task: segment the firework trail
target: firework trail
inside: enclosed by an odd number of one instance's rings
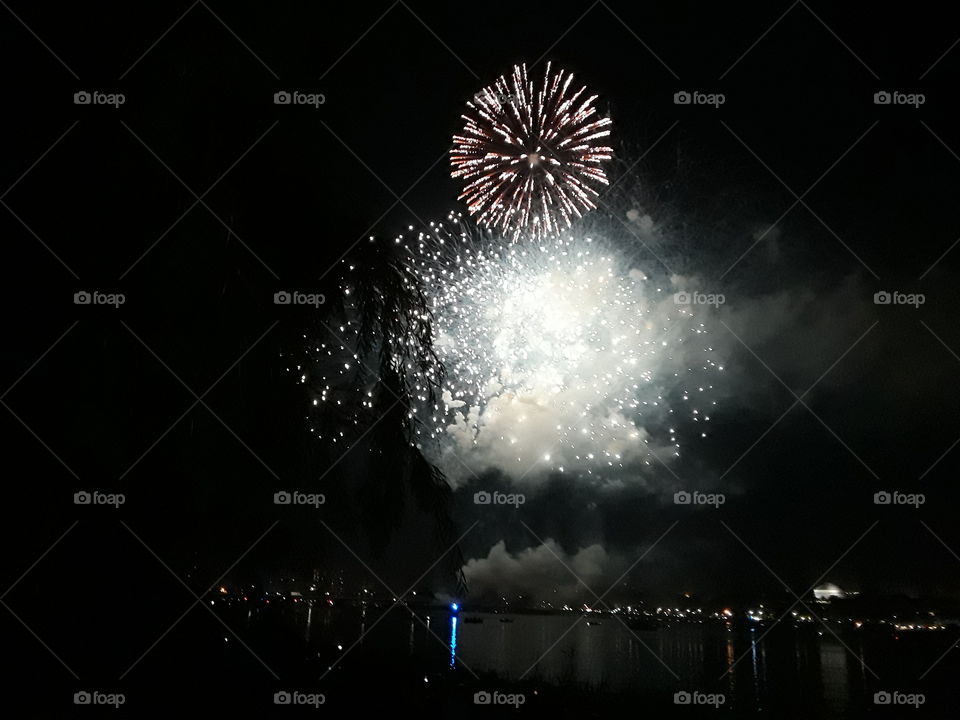
[[[601,162],[611,159],[612,148],[597,143],[610,135],[610,118],[598,118],[593,103],[597,96],[586,96],[586,87],[570,92],[573,75],[562,70],[552,73],[549,62],[541,85],[528,79],[526,65],[514,66],[511,79],[501,76],[494,84],[483,89],[467,105],[470,111],[462,116],[466,123],[462,133],[454,136],[454,146],[451,152],[452,177],[464,179],[466,186],[459,198],[467,201],[470,214],[475,215],[478,223],[516,241],[523,235],[535,239],[557,235],[571,225],[573,219],[594,208],[598,194],[590,183],[608,184]]]

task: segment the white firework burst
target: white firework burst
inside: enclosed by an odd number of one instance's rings
[[[327,420],[312,427],[327,443],[354,445],[395,399],[391,392],[376,401],[384,372],[402,376],[410,398],[406,409],[411,441],[456,485],[494,469],[520,482],[535,482],[553,473],[602,481],[649,476],[680,453],[680,440],[693,434],[704,437],[716,404],[714,383],[721,368],[699,306],[676,304],[670,280],[656,281],[637,268],[615,242],[574,234],[519,244],[470,228],[467,221],[454,213],[447,220],[396,238],[390,245],[401,253],[402,292],[421,293],[427,306],[395,311],[397,315],[378,322],[388,336],[365,349],[356,289],[365,279],[358,277],[343,286],[345,314],[324,339],[310,341],[311,368],[290,368],[315,387],[313,403]],[[378,359],[384,346],[391,349],[385,365]]]
[[[435,223],[409,246],[411,270],[427,294],[433,315],[433,346],[445,370],[438,401],[421,394],[417,411],[422,447],[454,482],[495,467],[517,480],[533,480],[553,471],[602,478],[622,475],[624,468],[656,464],[679,454],[678,429],[693,423],[708,423],[715,404],[712,382],[722,368],[717,362],[705,324],[689,305],[676,305],[670,284],[657,286],[610,243],[575,235],[520,245],[473,236],[455,217],[450,224]],[[706,425],[697,425],[697,435],[706,436]]]

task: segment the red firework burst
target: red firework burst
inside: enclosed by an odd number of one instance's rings
[[[552,73],[550,63],[538,88],[528,79],[526,65],[514,66],[511,78],[502,76],[467,102],[470,112],[462,116],[466,123],[462,133],[454,136],[454,146],[451,151],[452,176],[467,182],[460,198],[467,201],[469,211],[481,225],[497,230],[514,240],[524,236],[534,239],[556,234],[572,224],[572,219],[596,207],[594,200],[599,194],[589,183],[608,184],[601,164],[612,157],[610,147],[597,144],[610,135],[611,119],[598,117],[593,103],[597,95],[585,97],[586,86],[570,94],[573,75],[562,70]]]

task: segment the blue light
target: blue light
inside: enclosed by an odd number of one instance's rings
[[[456,612],[459,610],[459,604],[454,602],[450,604],[450,607],[451,611]]]
[[[457,617],[451,617],[451,632],[449,648],[450,650],[450,658],[449,663],[450,667],[455,667],[456,659],[457,635],[457,627],[458,629]]]

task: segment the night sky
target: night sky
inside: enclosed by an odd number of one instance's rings
[[[656,601],[688,592],[708,600],[782,598],[824,579],[865,594],[958,597],[960,537],[956,526],[960,335],[956,321],[960,171],[957,113],[958,29],[946,8],[934,3],[887,9],[864,3],[842,8],[803,3],[491,3],[479,4],[187,2],[54,8],[10,0],[0,9],[5,121],[0,219],[4,248],[3,434],[6,455],[2,531],[6,559],[3,631],[23,655],[22,673],[63,671],[34,633],[86,676],[117,677],[219,576],[257,581],[326,565],[371,579],[341,540],[392,586],[406,588],[447,548],[437,540],[436,517],[388,475],[317,441],[308,431],[309,394],[287,368],[325,311],[274,305],[279,289],[335,294],[338,261],[369,235],[390,239],[410,225],[462,209],[447,157],[465,100],[518,62],[554,64],[575,71],[614,122],[614,190],[587,221],[616,230],[631,208],[651,216],[657,231],[631,248],[636,262],[663,276],[696,277],[700,288],[727,298],[708,322],[725,372],[708,439],[690,438],[672,469],[628,472],[614,488],[547,476],[527,487],[523,509],[479,512],[472,493],[510,481],[495,474],[470,480],[454,492],[445,511],[454,538],[478,522],[459,545],[463,560],[483,560],[502,541],[500,572],[474,574],[473,592],[531,592],[583,592],[542,543],[579,567],[599,594],[669,530],[628,576],[622,593]],[[273,492],[296,489],[328,494],[321,511],[274,506]],[[674,506],[672,493],[685,488],[726,494],[720,510]],[[73,493],[93,489],[126,497],[121,509],[75,506]],[[872,495],[880,490],[925,494],[922,508],[876,506]],[[273,93],[293,89],[326,97],[318,108],[274,105]],[[75,305],[72,296],[81,290],[125,294],[123,307]],[[170,634],[172,648],[205,642],[203,616]],[[722,107],[675,105],[674,92],[724,93]],[[121,107],[74,105],[74,92],[124,94]],[[922,107],[876,105],[878,91],[924,94]],[[876,305],[878,291],[924,294],[923,306]],[[457,592],[448,561],[423,584],[434,592]]]

